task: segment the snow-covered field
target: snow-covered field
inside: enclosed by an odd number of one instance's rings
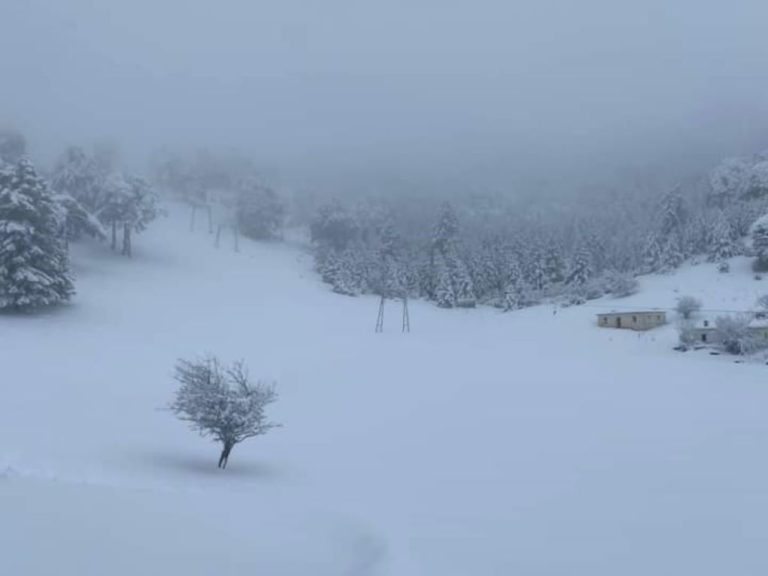
[[[704,352],[676,353],[674,326],[642,334],[596,328],[594,313],[615,307],[673,306],[677,295],[693,294],[710,309],[747,309],[768,284],[754,281],[745,260],[734,260],[732,274],[719,275],[710,264],[690,268],[672,276],[643,279],[641,293],[631,298],[560,310],[542,307],[505,314],[489,309],[444,311],[419,301],[411,304],[412,334],[400,334],[400,307],[389,303],[384,334],[373,334],[378,302],[373,298],[348,298],[331,294],[312,273],[310,257],[294,246],[244,243],[236,254],[225,241],[218,251],[206,232],[189,233],[186,213],[177,208],[136,241],[134,260],[114,257],[99,246],[75,246],[73,258],[79,292],[71,306],[31,317],[0,316],[0,574],[14,575],[356,575],[379,574],[406,575],[756,575],[768,572],[768,367],[758,362],[740,364]],[[176,388],[171,376],[175,359],[207,352],[247,361],[253,375],[277,381],[280,398],[270,414],[285,427],[236,447],[226,472],[217,470],[218,447],[196,436],[164,409]]]

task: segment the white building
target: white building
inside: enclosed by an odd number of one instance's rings
[[[666,323],[666,312],[657,310],[645,311],[619,312],[614,312],[598,314],[598,326],[606,328],[626,329],[642,331],[653,329]]]
[[[720,343],[720,337],[714,322],[707,320],[701,320],[694,324],[690,329],[690,334],[692,340],[703,345],[712,345]],[[747,328],[758,343],[762,343],[764,347],[768,347],[768,317],[756,316],[749,323]]]

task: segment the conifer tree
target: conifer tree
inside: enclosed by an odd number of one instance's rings
[[[592,273],[591,256],[585,246],[578,249],[573,257],[566,282],[569,286],[582,287],[587,283]]]
[[[659,243],[658,236],[654,233],[650,233],[647,238],[643,251],[643,264],[644,272],[657,272],[663,268],[663,258],[662,249]]]
[[[734,256],[738,253],[738,249],[734,240],[732,230],[729,223],[721,213],[717,216],[712,229],[709,241],[708,260],[712,262],[721,262]]]
[[[454,287],[455,302],[455,306],[467,308],[475,307],[476,301],[472,279],[466,266],[462,260],[458,258],[454,258],[451,262],[451,275]]]
[[[435,258],[434,268],[436,281],[434,297],[438,306],[444,308],[453,308],[456,304],[456,297],[451,276],[451,272],[447,263],[442,255],[438,254]]]
[[[754,251],[758,258],[758,266],[762,269],[768,268],[768,213],[766,215],[758,219],[753,225],[751,229],[751,238]]]
[[[565,277],[564,272],[565,268],[561,254],[561,252],[554,243],[550,243],[545,252],[544,261],[544,274],[547,284],[558,284],[564,281]]]
[[[0,170],[0,309],[24,309],[55,304],[68,300],[75,291],[70,274],[66,244],[62,235],[62,215],[50,189],[28,160],[23,159],[14,166],[7,166]]]
[[[97,214],[104,206],[106,190],[105,186],[106,182],[99,170],[96,163],[82,148],[73,146],[67,149],[60,159],[52,175],[51,186],[57,193],[69,195],[82,205],[84,209],[93,214]]]

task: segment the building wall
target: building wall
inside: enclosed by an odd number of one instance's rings
[[[766,341],[766,345],[768,345],[768,328],[764,327],[758,328],[752,328],[753,335],[758,339]]]
[[[716,330],[711,327],[701,327],[697,328],[692,328],[691,333],[696,343],[701,345],[718,344],[720,343],[720,339]]]
[[[716,329],[712,327],[698,327],[690,330],[696,343],[706,345],[714,345],[719,344],[721,340]],[[751,328],[749,329],[752,334],[758,341],[768,347],[768,328],[761,327],[759,328]]]
[[[601,315],[598,316],[598,326],[609,328],[616,328],[636,330],[648,330],[662,325],[666,323],[666,317],[664,312],[643,312],[641,313],[621,313]]]

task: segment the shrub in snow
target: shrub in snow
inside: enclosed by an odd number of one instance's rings
[[[636,293],[638,290],[639,285],[637,280],[631,274],[612,271],[605,274],[605,288],[607,292],[618,298],[627,297]]]
[[[333,202],[319,208],[317,213],[311,224],[310,229],[312,241],[321,247],[330,247],[337,251],[344,250],[358,234],[358,226],[353,216],[338,202]]]
[[[702,306],[701,302],[697,299],[691,296],[684,296],[678,299],[676,311],[682,318],[687,319],[691,318],[692,315],[700,310]]]
[[[718,264],[717,268],[718,272],[723,273],[729,273],[730,271],[730,265],[728,261],[723,261]]]
[[[235,445],[249,438],[264,434],[278,425],[268,421],[265,414],[265,407],[277,400],[277,395],[273,386],[250,382],[247,370],[242,362],[237,362],[230,366],[225,366],[213,355],[200,360],[179,360],[176,366],[175,377],[180,384],[176,397],[170,408],[182,420],[190,423],[191,428],[204,436],[209,436],[222,445],[222,450],[218,464],[219,468],[226,468],[229,455]]]
[[[686,348],[694,346],[698,341],[698,340],[694,331],[694,327],[692,323],[687,321],[679,322],[678,329],[679,343]]]
[[[747,316],[721,316],[716,319],[715,327],[720,344],[723,350],[731,354],[740,355],[748,354],[755,351],[757,347],[757,343],[755,338],[749,330],[749,324],[751,319]]]
[[[237,201],[237,219],[239,228],[243,235],[257,240],[270,239],[277,237],[280,233],[285,215],[285,209],[277,194],[272,189],[254,184],[246,184],[241,188]]]
[[[29,161],[21,160],[18,164],[0,169],[0,309],[21,309],[54,304],[68,300],[74,292],[73,284],[69,272],[69,264],[66,244],[61,234],[62,224],[61,211],[45,181],[40,178]]]

